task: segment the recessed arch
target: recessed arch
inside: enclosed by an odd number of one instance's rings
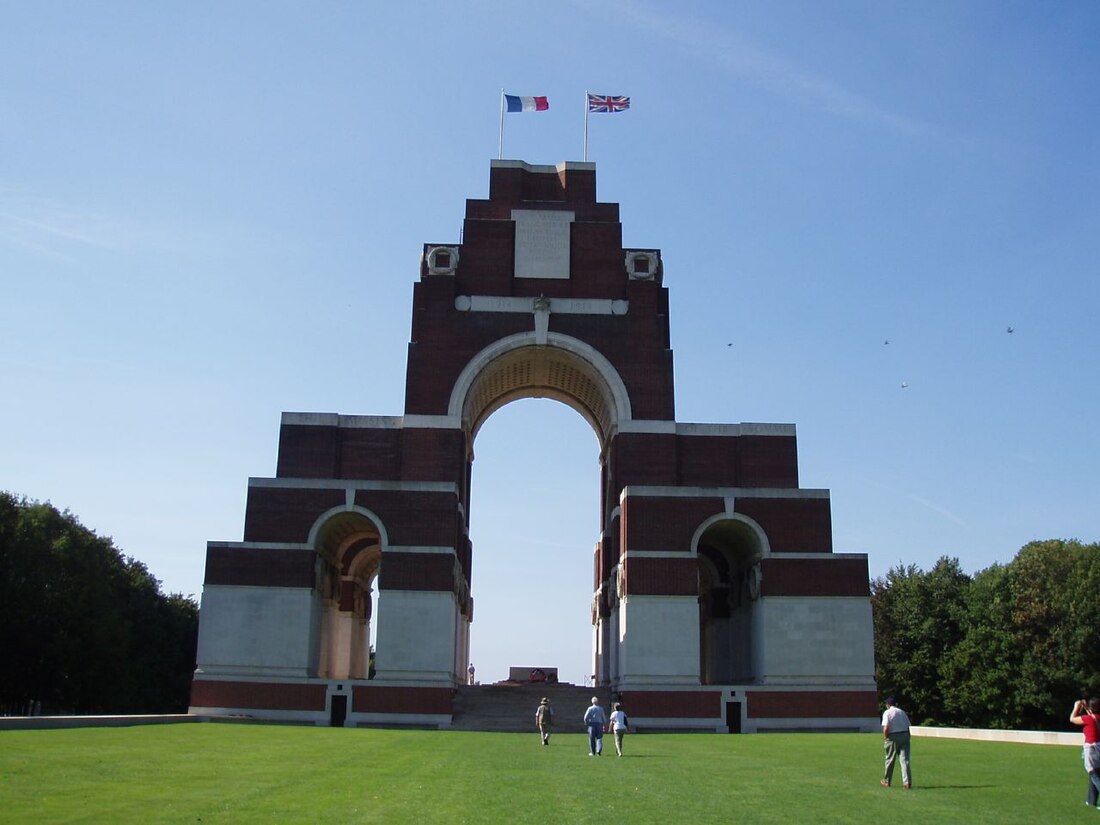
[[[386,529],[381,519],[370,510],[356,505],[331,508],[321,514],[314,522],[309,532],[307,543],[314,547],[320,555],[332,564],[339,563],[340,554],[350,540],[360,536],[373,534],[381,548],[386,548],[389,544]]]
[[[448,414],[461,420],[472,441],[481,425],[495,411],[509,402],[523,398],[545,397],[560,401],[578,411],[595,430],[602,448],[609,440],[619,422],[632,417],[630,400],[625,384],[615,368],[602,354],[583,341],[557,333],[547,333],[546,345],[537,343],[535,331],[504,337],[485,348],[470,360],[456,381],[449,401]]]
[[[766,532],[753,518],[737,513],[723,513],[714,515],[703,521],[694,532],[691,543],[691,552],[697,555],[700,541],[705,534],[733,539],[740,537],[755,546],[754,554],[758,555],[756,561],[771,554],[770,544]]]
[[[692,542],[692,549],[698,561],[700,657],[700,681],[706,684],[753,683],[758,675],[759,646],[756,630],[761,580],[761,561],[771,553],[766,533],[754,519],[735,513],[723,513],[707,519],[696,529]]]
[[[386,530],[378,516],[366,508],[355,506],[331,508],[319,517],[311,528],[308,540],[318,554],[316,589],[322,604],[319,632],[313,666],[318,676],[339,679],[367,678],[369,663],[370,624],[373,611],[370,592],[372,583],[380,571],[382,550],[387,544]]]

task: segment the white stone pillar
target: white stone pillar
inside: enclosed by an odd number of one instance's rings
[[[457,627],[454,594],[450,591],[415,591],[382,589],[379,594],[376,651],[376,679],[382,681],[420,681],[453,685]]]
[[[697,596],[635,595],[621,599],[619,614],[620,660],[621,684],[626,686],[655,685],[699,685],[699,613]]]

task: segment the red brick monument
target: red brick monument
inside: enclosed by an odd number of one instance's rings
[[[208,543],[192,713],[320,723],[451,725],[454,689],[465,682],[472,615],[470,584],[476,560],[468,535],[472,450],[480,426],[493,411],[516,399],[545,396],[571,406],[593,426],[601,447],[601,537],[594,551],[593,668],[598,683],[621,695],[637,727],[699,730],[875,729],[877,710],[866,555],[833,553],[829,491],[799,488],[795,428],[787,424],[684,424],[675,420],[667,293],[659,249],[623,249],[618,204],[597,202],[595,164],[568,162],[554,167],[494,160],[488,198],[467,200],[462,243],[425,245],[414,296],[404,415],[393,417],[288,412],[282,416],[276,477],[249,479],[243,541]],[[368,680],[369,624],[376,621],[376,674]],[[369,597],[377,578],[377,606]]]

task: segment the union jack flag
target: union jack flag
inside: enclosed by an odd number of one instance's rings
[[[627,110],[630,106],[630,98],[626,96],[621,96],[599,95],[588,93],[588,112],[612,113]]]

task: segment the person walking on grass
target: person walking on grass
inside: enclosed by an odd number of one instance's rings
[[[588,730],[590,750],[589,756],[602,756],[602,735],[607,722],[605,712],[599,704],[598,696],[591,699],[591,704],[584,714],[583,720]]]
[[[553,723],[554,711],[548,699],[549,698],[543,697],[536,711],[536,723],[540,732],[543,746],[548,746],[551,729]]]
[[[885,754],[885,769],[880,784],[885,787],[890,787],[895,763],[900,757],[903,786],[908,791],[912,786],[910,762],[910,722],[906,713],[895,704],[894,696],[885,699],[886,709],[882,717],[882,725]]]
[[[628,718],[620,703],[613,703],[613,711],[610,716],[609,725],[614,735],[616,751],[619,757],[623,757],[623,752],[622,748],[624,736],[628,729]]]
[[[1072,724],[1082,727],[1084,738],[1084,745],[1082,756],[1089,783],[1086,799],[1086,805],[1096,808],[1100,799],[1100,698],[1094,697],[1086,702],[1083,698],[1075,703],[1069,719]]]

